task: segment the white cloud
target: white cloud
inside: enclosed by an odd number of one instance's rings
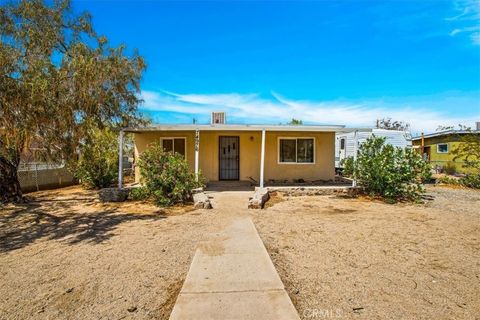
[[[476,45],[480,45],[480,32],[476,32],[472,34],[471,34],[470,38],[471,38],[472,43]]]
[[[435,131],[439,125],[451,125],[464,124],[473,126],[475,119],[480,122],[480,108],[477,95],[446,94],[434,97],[412,97],[404,99],[389,99],[362,101],[343,101],[339,100],[329,101],[294,100],[273,92],[271,99],[263,98],[256,94],[241,94],[237,93],[225,94],[179,94],[162,91],[142,91],[142,97],[145,101],[141,109],[152,111],[180,113],[192,117],[202,117],[206,119],[211,111],[227,111],[227,118],[233,122],[250,123],[285,123],[294,118],[300,119],[307,123],[334,124],[342,124],[352,127],[370,127],[374,125],[376,119],[388,117],[393,119],[410,123],[414,133]],[[436,110],[447,109],[447,105],[458,109],[471,110],[471,114],[465,115],[458,114],[454,116]]]
[[[474,45],[480,45],[479,36],[478,34],[480,30],[480,1],[476,0],[458,0],[454,2],[454,8],[458,15],[444,19],[451,23],[454,28],[449,34],[451,36],[455,36],[459,34],[467,34],[471,40]]]

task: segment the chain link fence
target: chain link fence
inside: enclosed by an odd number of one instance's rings
[[[69,172],[64,164],[54,164],[38,162],[30,162],[28,163],[21,163],[18,170],[18,175],[21,187],[23,192],[36,191],[45,189],[49,189],[67,186],[75,184],[75,180],[72,174]]]

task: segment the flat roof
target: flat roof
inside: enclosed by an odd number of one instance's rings
[[[480,134],[480,131],[476,130],[445,130],[447,131],[443,131],[429,134],[423,135],[423,138],[430,138],[435,137],[448,135],[455,134]],[[413,136],[412,141],[422,140],[422,136],[416,136],[418,137],[414,137]]]
[[[193,131],[197,130],[202,131],[260,131],[264,130],[269,131],[287,131],[310,132],[345,132],[364,131],[368,132],[372,130],[371,128],[347,128],[343,125],[278,125],[240,124],[160,124],[151,126],[135,128],[126,128],[122,130],[125,132],[143,132],[166,131]]]

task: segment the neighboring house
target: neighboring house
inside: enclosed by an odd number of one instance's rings
[[[464,163],[462,159],[454,159],[454,155],[452,152],[460,143],[463,135],[475,133],[480,134],[480,123],[477,122],[477,131],[455,130],[450,130],[423,135],[418,137],[412,138],[413,146],[422,155],[424,159],[430,162],[434,168],[439,169],[443,168],[446,166],[454,166],[456,171],[460,173],[465,173],[469,171],[469,169],[463,167]]]
[[[361,144],[367,140],[372,134],[378,137],[382,137],[386,138],[386,143],[401,148],[408,148],[412,146],[411,135],[406,131],[379,129],[373,129],[369,131],[357,132],[357,144],[358,142],[357,151]],[[354,156],[354,152],[355,146],[354,142],[355,138],[355,132],[351,132],[347,133],[337,133],[336,137],[335,152],[335,168],[342,168],[340,163],[343,159]]]
[[[184,155],[192,171],[199,172],[209,181],[229,180],[252,181],[260,182],[273,180],[282,181],[297,181],[301,179],[308,181],[324,180],[326,181],[335,179],[335,134],[339,132],[349,132],[356,129],[348,129],[340,125],[256,125],[226,124],[222,123],[225,116],[212,115],[212,123],[207,125],[194,124],[180,125],[160,125],[151,127],[135,129],[125,129],[124,132],[134,132],[135,155],[136,159],[152,142],[160,141],[166,151],[173,151]],[[137,182],[140,181],[140,173],[137,167],[135,173]],[[198,148],[195,147],[198,140]]]

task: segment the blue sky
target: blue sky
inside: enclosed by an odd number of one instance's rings
[[[87,1],[73,0],[74,11],[91,11],[96,32],[107,36],[113,45],[126,44],[129,49],[137,48],[149,65],[142,81],[143,112],[159,123],[191,123],[193,118],[206,123],[212,110],[225,110],[231,123],[283,123],[294,117],[309,123],[345,124],[349,126],[370,126],[380,117],[389,117],[411,123],[414,132],[435,130],[437,126],[462,123],[472,125],[475,120],[480,121],[480,1],[375,1],[235,2]]]

